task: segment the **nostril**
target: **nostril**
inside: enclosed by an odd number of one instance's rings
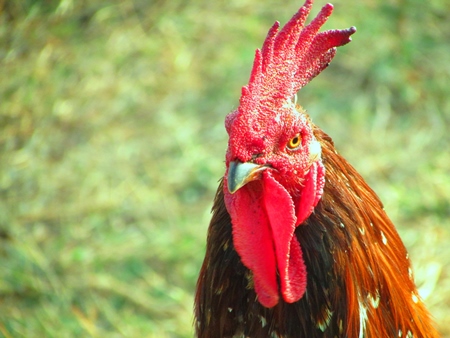
[[[258,158],[259,158],[264,155],[261,153],[256,154],[252,155],[251,161],[253,162],[254,161]]]

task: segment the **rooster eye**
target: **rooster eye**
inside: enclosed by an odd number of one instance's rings
[[[300,134],[296,134],[293,138],[291,138],[287,144],[287,148],[291,150],[295,150],[297,148],[301,145],[301,138]]]

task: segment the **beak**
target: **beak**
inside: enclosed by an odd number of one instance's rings
[[[239,189],[249,182],[259,179],[261,176],[262,171],[263,171],[269,167],[265,165],[260,165],[249,162],[244,163],[237,161],[231,161],[229,164],[227,182],[228,180],[228,189],[231,194],[235,193]]]

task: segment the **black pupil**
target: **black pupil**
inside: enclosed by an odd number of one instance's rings
[[[295,145],[297,145],[299,140],[298,137],[294,137],[292,140],[292,144]]]

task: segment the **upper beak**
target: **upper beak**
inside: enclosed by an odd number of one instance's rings
[[[246,184],[252,181],[260,178],[262,171],[269,167],[265,165],[260,165],[249,162],[244,163],[237,161],[231,161],[229,164],[227,182],[228,180],[228,189],[231,194],[235,193],[235,192]]]

